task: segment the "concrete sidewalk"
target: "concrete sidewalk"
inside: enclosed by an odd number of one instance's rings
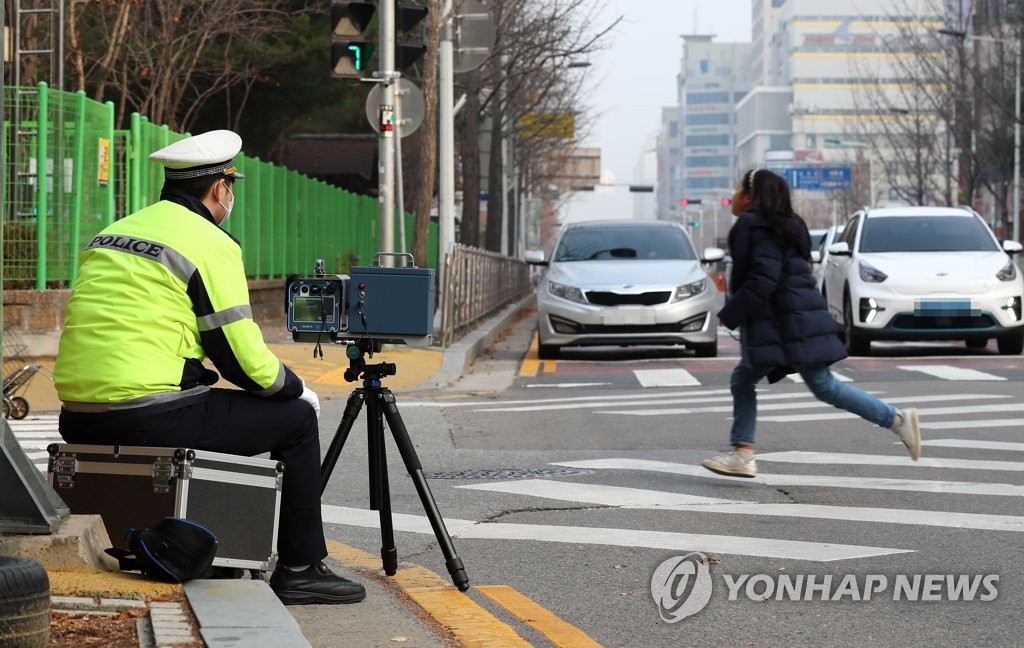
[[[0,542],[3,552],[38,559],[50,574],[55,607],[82,605],[111,610],[122,609],[126,601],[143,601],[148,605],[151,630],[141,645],[160,646],[200,639],[211,648],[244,647],[332,646],[341,643],[362,646],[390,646],[397,642],[410,646],[451,646],[459,643],[386,579],[375,578],[371,570],[344,558],[357,551],[334,542],[327,563],[344,575],[352,576],[348,568],[358,569],[357,578],[367,587],[367,600],[354,606],[333,606],[330,627],[325,627],[318,606],[285,607],[261,580],[196,580],[181,586],[166,586],[115,570],[101,550],[110,544],[100,524],[98,532],[82,533],[80,516],[71,516],[76,525],[66,525],[83,558],[79,567],[69,569],[66,561],[58,563],[45,549],[48,545],[68,542],[66,533],[49,536],[2,536]],[[388,379],[388,386],[394,390],[427,392],[442,389],[462,377],[485,348],[510,326],[519,311],[531,302],[531,297],[497,312],[457,343],[445,349],[388,346],[367,361],[397,363],[398,373]],[[324,400],[347,398],[355,385],[343,379],[349,365],[343,346],[323,345],[323,358],[313,357],[313,345],[292,343],[278,323],[263,328],[269,347]],[[20,394],[29,402],[30,414],[55,413],[61,407],[49,375],[54,358],[30,358],[25,363],[44,367]],[[108,572],[94,562],[106,559]],[[232,387],[223,381],[216,386]]]

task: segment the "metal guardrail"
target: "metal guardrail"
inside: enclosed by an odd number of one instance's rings
[[[457,244],[452,253],[445,258],[444,284],[442,295],[442,327],[439,343],[446,348],[463,335],[481,319],[529,292],[532,288],[529,267],[525,262],[493,252]]]

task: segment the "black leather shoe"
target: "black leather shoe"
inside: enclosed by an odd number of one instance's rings
[[[293,571],[283,566],[278,566],[270,577],[270,587],[285,605],[322,604],[342,604],[362,601],[366,595],[364,587],[359,583],[337,576],[322,562],[301,571]]]

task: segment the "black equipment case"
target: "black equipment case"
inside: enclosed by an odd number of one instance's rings
[[[100,514],[113,546],[127,549],[127,531],[153,526],[166,516],[186,518],[204,525],[215,534],[219,544],[213,566],[270,571],[277,562],[277,534],[284,463],[277,461],[183,448],[68,444],[48,445],[48,481],[74,514]]]

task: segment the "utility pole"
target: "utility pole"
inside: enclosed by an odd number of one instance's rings
[[[445,289],[445,258],[454,249],[454,215],[455,209],[454,188],[454,69],[453,32],[451,18],[453,0],[445,0],[442,14],[445,22],[439,46],[438,133],[439,179],[438,196],[438,266],[439,300]]]

